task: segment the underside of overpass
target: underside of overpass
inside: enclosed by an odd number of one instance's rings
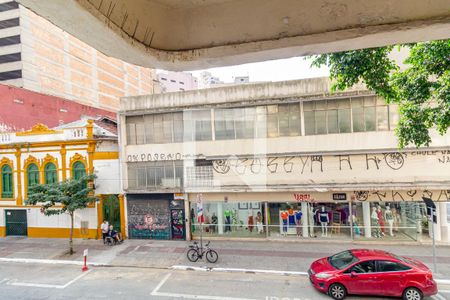
[[[21,4],[47,19],[59,27],[107,55],[143,66],[171,70],[188,70],[214,67],[305,55],[381,46],[392,44],[450,38],[450,0],[242,0],[44,0],[17,0]]]

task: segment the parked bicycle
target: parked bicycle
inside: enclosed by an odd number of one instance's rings
[[[218,258],[218,256],[217,252],[209,247],[210,243],[210,241],[208,241],[204,247],[199,247],[198,243],[194,241],[194,244],[189,246],[190,249],[189,249],[187,253],[187,257],[191,262],[195,262],[199,259],[203,258],[203,256],[206,256],[207,261],[211,263],[213,263],[217,262]]]

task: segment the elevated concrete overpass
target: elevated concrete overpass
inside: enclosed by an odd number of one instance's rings
[[[304,55],[380,46],[391,44],[450,38],[450,0],[257,0],[33,0],[17,0],[23,5],[105,54],[142,66],[172,70],[186,70],[221,66]]]

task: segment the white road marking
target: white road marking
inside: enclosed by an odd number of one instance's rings
[[[76,265],[80,265],[80,266],[84,265],[84,262],[80,261],[62,260],[39,259],[34,259],[16,258],[0,258],[0,262],[4,262],[23,263],[30,263],[51,264],[57,264]],[[88,262],[87,264],[89,265],[96,266],[104,266],[104,264],[92,262]]]
[[[221,300],[261,300],[259,299],[241,298],[229,297],[213,296],[199,295],[183,294],[171,293],[157,292],[150,295],[154,296],[158,296],[175,298],[192,299],[200,299]]]
[[[85,276],[90,272],[93,270],[89,270],[85,272],[84,272],[72,280],[67,283],[63,285],[42,284],[38,283],[34,283],[18,282],[16,280],[12,280],[6,283],[7,285],[18,286],[34,287],[45,288],[64,289],[78,280]]]
[[[152,296],[153,294],[158,292],[158,291],[165,283],[171,275],[171,273],[170,273],[166,275],[155,288],[151,293]]]
[[[435,279],[435,281],[439,284],[446,284],[450,285],[450,280],[440,279]]]
[[[150,294],[152,296],[157,296],[174,298],[193,299],[201,299],[222,300],[256,300],[258,299],[240,298],[227,297],[215,296],[197,295],[187,294],[173,293],[159,292],[159,290],[166,282],[172,274],[170,273],[164,277]]]
[[[450,293],[450,290],[439,290],[439,293],[446,293],[446,294]]]
[[[232,268],[200,267],[181,265],[175,265],[170,268],[176,270],[190,270],[199,271],[222,272],[227,272],[250,273],[259,273],[266,274],[287,275],[306,276],[309,274],[306,272],[284,271],[271,270],[257,269],[250,269]]]
[[[448,300],[446,298],[439,294],[437,294],[432,297],[435,298],[436,298],[440,300]]]
[[[8,278],[5,278],[1,280],[0,283],[0,284],[9,280]]]

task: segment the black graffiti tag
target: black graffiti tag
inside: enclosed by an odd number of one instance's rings
[[[354,191],[355,199],[359,201],[365,201],[367,200],[369,195],[369,191]]]
[[[214,161],[213,162],[213,167],[214,171],[215,171],[220,174],[226,174],[228,173],[230,169],[230,165],[228,160],[216,160]]]
[[[395,170],[399,170],[404,164],[404,158],[403,154],[398,152],[393,152],[395,153],[385,153],[384,155],[384,159],[386,163],[391,169]]]

